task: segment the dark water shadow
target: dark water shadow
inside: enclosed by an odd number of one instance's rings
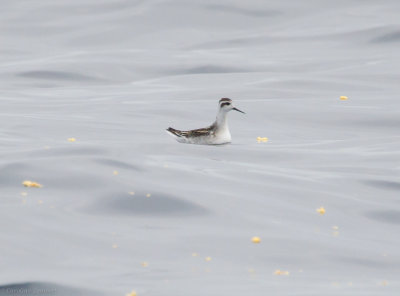
[[[140,167],[138,166],[133,165],[126,162],[124,162],[112,159],[102,158],[103,159],[98,158],[100,159],[95,159],[95,162],[99,164],[105,165],[113,168],[117,168],[126,169],[130,170],[141,171]]]
[[[17,76],[22,77],[34,79],[46,80],[67,81],[80,81],[89,82],[102,81],[103,79],[76,73],[59,71],[53,71],[39,70],[37,71],[29,71],[18,73]]]
[[[352,121],[351,124],[357,125],[361,127],[367,127],[370,129],[374,128],[378,128],[395,129],[397,132],[399,125],[400,127],[400,119],[392,117],[392,118],[388,116],[387,118],[379,118],[367,120],[362,120]]]
[[[188,49],[210,49],[223,48],[234,47],[238,46],[240,47],[244,45],[247,46],[253,46],[262,45],[273,42],[274,38],[267,36],[258,36],[256,37],[244,37],[236,38],[224,39],[217,41],[210,41],[197,44],[188,47]],[[247,69],[242,69],[242,71],[251,72],[255,72]]]
[[[393,224],[400,224],[400,211],[392,210],[382,210],[380,211],[370,211],[365,214],[366,217],[377,221]]]
[[[396,31],[396,32],[389,33],[375,38],[370,41],[373,43],[387,43],[396,42],[400,42],[400,31]]]
[[[368,181],[363,181],[363,183],[370,186],[388,190],[392,190],[399,191],[400,193],[400,182],[389,181],[377,180],[366,180]]]
[[[0,167],[0,187],[11,187],[24,188],[22,182],[26,180],[32,180],[40,183],[46,188],[59,189],[66,191],[76,190],[80,191],[85,190],[90,190],[106,184],[107,180],[98,177],[90,172],[78,172],[73,170],[71,171],[67,169],[70,161],[69,159],[63,159],[62,161],[58,160],[56,168],[52,167],[51,162],[47,162],[39,164],[33,164],[11,163]]]
[[[254,69],[249,69],[233,67],[224,66],[208,65],[203,65],[205,66],[200,66],[191,68],[183,69],[173,69],[169,70],[163,74],[175,75],[206,74],[218,74],[237,73],[241,73],[254,72]]]
[[[38,295],[61,296],[97,296],[105,295],[103,293],[96,291],[92,291],[84,289],[80,289],[51,283],[37,282],[24,282],[22,283],[16,283],[4,285],[0,286],[0,296],[27,296]]]
[[[369,259],[363,258],[343,257],[335,257],[335,260],[341,261],[347,265],[347,264],[351,263],[355,265],[361,266],[365,268],[372,268],[370,269],[381,268],[387,266],[387,263],[385,262]]]
[[[230,5],[216,4],[210,4],[205,6],[205,8],[210,10],[217,11],[221,11],[224,13],[231,13],[248,16],[255,17],[271,17],[276,16],[281,14],[281,12],[276,10],[249,9]]]
[[[93,147],[83,147],[79,146],[81,147],[70,147],[52,148],[33,151],[30,154],[30,156],[48,157],[77,156],[89,156],[105,154],[106,150],[104,149],[97,148]]]
[[[113,195],[104,196],[101,200],[98,200],[88,208],[89,212],[96,214],[123,215],[141,216],[143,215],[152,216],[152,215],[156,216],[163,215],[161,216],[192,215],[203,215],[209,212],[201,206],[194,203],[161,193],[153,193],[150,197],[146,197],[146,193],[139,193],[132,195],[128,193],[120,193]]]

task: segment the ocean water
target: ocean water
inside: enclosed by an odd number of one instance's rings
[[[233,295],[363,295],[399,295],[400,283],[400,100],[400,22],[398,1],[315,1],[184,1],[132,0],[30,1],[2,1],[0,13],[0,197],[0,263],[2,267],[0,295],[125,295],[133,290],[139,295],[210,296]],[[179,144],[164,132],[170,126],[180,129],[200,128],[213,123],[220,97],[230,97],[246,115],[231,111],[229,118],[233,141],[231,145],[207,146]],[[27,180],[39,182],[43,188],[25,188],[21,183]],[[261,244],[251,243],[252,236],[261,237]],[[257,137],[268,137],[268,142],[257,143]],[[321,207],[327,211],[322,216],[315,210]]]

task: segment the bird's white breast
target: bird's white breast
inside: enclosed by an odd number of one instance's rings
[[[212,145],[213,144],[219,144],[230,143],[231,141],[231,135],[228,127],[226,125],[224,128],[218,129],[216,130]]]

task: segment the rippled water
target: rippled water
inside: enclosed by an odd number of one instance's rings
[[[400,267],[400,199],[400,103],[399,98],[400,40],[399,1],[219,1],[80,1],[3,1],[1,12],[0,82],[1,102],[0,119],[1,257],[2,275],[0,295],[124,295],[134,289],[139,295],[398,295]],[[214,120],[218,100],[230,96],[247,115],[229,114],[233,144],[221,146],[180,145],[164,132],[168,126],[185,129],[204,127]],[[24,188],[21,183],[26,180],[39,182],[44,188]],[[261,244],[250,243],[253,236],[261,236]],[[256,137],[268,137],[268,143],[257,143]],[[327,210],[322,217],[315,210],[322,206]],[[289,275],[274,275],[275,270],[289,271]],[[347,101],[338,100],[341,95],[349,96]]]

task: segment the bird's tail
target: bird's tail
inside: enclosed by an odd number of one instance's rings
[[[175,129],[171,127],[167,128],[169,129],[166,129],[167,132],[173,136],[178,137],[182,137],[182,135],[181,131]]]

